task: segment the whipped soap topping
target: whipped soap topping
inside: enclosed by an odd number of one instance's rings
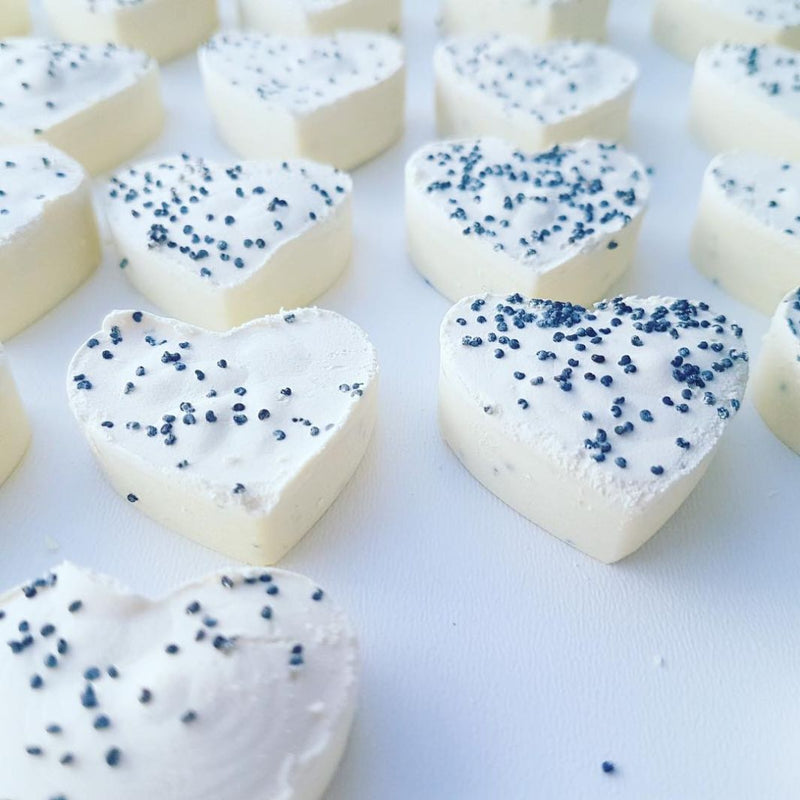
[[[236,506],[256,514],[271,509],[279,500],[283,489],[325,448],[350,417],[377,378],[377,363],[374,348],[358,326],[336,313],[313,308],[261,318],[222,335],[138,311],[118,311],[107,316],[102,329],[79,350],[68,369],[68,394],[73,413],[89,434],[159,470],[165,479],[214,497],[220,507]],[[127,499],[134,504],[141,499],[133,485]]]
[[[250,161],[227,166],[185,155],[135,166],[112,178],[107,197],[107,213],[117,241],[131,257],[136,250],[159,254],[197,278],[217,286],[231,286],[247,280],[282,247],[325,220],[351,195],[352,182],[349,176],[331,167],[304,160],[294,160],[277,163]]]
[[[733,205],[768,227],[791,236],[797,236],[800,247],[800,168],[795,164],[753,152],[729,152],[717,156],[709,167],[709,172],[718,188]]]
[[[437,47],[435,58],[438,71],[449,73],[454,80],[464,82],[501,105],[507,115],[523,114],[545,125],[554,124],[617,98],[632,87],[637,79],[638,69],[633,61],[613,49],[588,42],[558,42],[536,46],[519,37],[464,36],[448,38]]]
[[[146,54],[113,45],[79,45],[35,39],[9,39],[0,42],[0,134],[39,134],[99,102],[133,85],[156,66]]]
[[[0,246],[7,243],[18,233],[39,218],[48,204],[75,191],[86,178],[85,172],[78,163],[55,148],[43,143],[23,146],[9,146],[0,148]]]
[[[372,88],[403,69],[403,53],[401,44],[391,36],[364,32],[350,32],[328,37],[280,37],[249,33],[230,32],[216,36],[200,49],[200,58],[203,66],[254,98],[299,115],[309,114],[357,92]]]
[[[615,488],[630,507],[650,498],[694,470],[715,445],[742,401],[748,374],[748,359],[741,328],[703,303],[663,297],[620,297],[599,303],[591,309],[560,302],[490,295],[462,300],[447,314],[442,327],[442,364],[449,378],[459,382],[484,414],[508,431],[519,444],[547,454],[579,481],[584,480],[601,490]]]
[[[698,57],[696,70],[711,73],[734,90],[758,97],[786,113],[796,116],[800,115],[800,54],[793,50],[776,45],[768,44],[757,46],[722,43],[705,48]]]
[[[0,797],[9,800],[138,800],[151,794],[170,800],[252,800],[257,797],[311,800],[321,795],[341,755],[354,711],[358,664],[356,638],[346,617],[317,585],[303,576],[279,570],[233,568],[188,585],[157,601],[132,594],[112,580],[66,563],[47,575],[0,597],[0,702],[4,711],[0,734]]]
[[[607,248],[614,249],[618,244],[609,237],[623,229],[645,210],[649,194],[649,182],[644,168],[638,160],[616,145],[587,140],[571,145],[557,146],[543,153],[529,154],[499,139],[483,139],[440,142],[425,146],[412,158],[408,168],[410,179],[418,190],[450,219],[452,228],[483,243],[488,250],[504,253],[537,271],[546,271],[582,252],[595,248],[602,241]]]
[[[789,27],[800,25],[800,0],[747,0],[695,0],[698,4],[721,10],[727,14],[741,16],[753,22],[770,26]]]

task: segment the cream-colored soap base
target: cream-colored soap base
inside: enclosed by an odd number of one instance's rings
[[[524,149],[535,152],[546,150],[556,145],[575,142],[585,138],[591,138],[613,142],[622,142],[627,134],[629,114],[634,89],[631,88],[612,100],[602,103],[583,113],[568,117],[557,123],[546,125],[539,123],[527,113],[498,113],[496,100],[476,90],[469,84],[457,79],[437,82],[436,96],[437,128],[439,138],[464,138],[493,136],[507,140]]]
[[[372,159],[388,148],[400,138],[404,130],[405,71],[401,70],[376,86],[355,93],[305,115],[295,116],[283,109],[260,100],[249,90],[234,86],[203,65],[201,61],[207,99],[215,119],[220,136],[231,149],[243,158],[272,160],[301,157],[332,165],[343,170],[352,169]]]
[[[746,92],[740,87],[731,86],[709,71],[696,69],[691,90],[690,130],[699,143],[710,152],[715,153],[738,149],[755,151],[791,160],[800,160],[800,119],[782,112],[769,103]]]
[[[164,480],[164,473],[120,446],[110,444],[100,430],[87,429],[90,446],[115,490],[124,498],[136,497],[135,508],[163,526],[226,556],[252,565],[271,565],[277,563],[323,515],[348,483],[365,453],[376,423],[378,384],[376,378],[365,391],[357,407],[326,447],[303,469],[265,511],[251,512],[244,506],[232,506],[229,495],[217,499],[200,480],[190,489],[185,483],[174,484]]]
[[[586,39],[597,41],[605,40],[609,0],[573,0],[557,3],[510,3],[506,0],[475,0],[468,2],[461,0],[443,0],[441,7],[442,30],[447,35],[490,33],[524,36],[536,44],[557,40]]]
[[[552,535],[603,563],[614,563],[637,551],[672,517],[703,476],[711,462],[713,451],[690,473],[672,484],[669,489],[638,510],[628,507],[621,496],[601,493],[532,448],[524,448],[502,430],[500,425],[482,409],[457,380],[453,379],[443,370],[440,376],[439,393],[439,417],[442,437],[469,472],[492,493],[509,506]]]
[[[800,339],[792,333],[784,316],[779,313],[773,319],[770,329],[766,335],[760,356],[755,369],[753,380],[753,400],[762,418],[778,439],[800,455],[800,359]]]
[[[226,331],[250,320],[288,308],[302,307],[319,297],[338,280],[349,263],[352,246],[352,202],[347,198],[328,217],[306,232],[280,246],[264,267],[254,271],[249,279],[231,286],[216,286],[204,279],[187,275],[185,266],[156,251],[141,254],[141,243],[124,238],[127,233],[134,236],[138,233],[121,227],[116,231],[116,243],[122,257],[129,257],[125,273],[131,284],[163,311],[182,321],[215,331]]]
[[[753,44],[773,43],[800,50],[800,26],[782,27],[762,24],[747,16],[728,13],[722,8],[694,0],[658,0],[654,11],[652,32],[656,42],[674,55],[692,63],[703,48],[721,41],[736,43]]]
[[[698,270],[732,296],[766,314],[771,315],[781,300],[792,287],[800,283],[800,248],[793,238],[781,232],[769,229],[727,200],[715,181],[705,181],[699,211],[692,235],[690,248],[691,260]]]
[[[29,9],[29,0],[0,0],[0,38],[24,36],[30,32],[31,24]]]
[[[372,30],[382,32],[399,32],[401,24],[401,0],[352,0],[314,11],[305,10],[297,0],[239,0],[240,18],[243,27],[271,34],[296,36],[312,36],[329,34],[345,30]]]
[[[0,249],[0,339],[7,340],[34,322],[57,305],[93,274],[101,259],[101,250],[89,187],[87,183],[74,194],[54,201],[46,206],[41,217],[21,231]]]
[[[30,441],[31,433],[26,414],[4,354],[0,347],[0,486],[4,483],[22,460]]]
[[[217,0],[159,0],[122,7],[110,12],[92,12],[86,0],[44,0],[44,7],[52,27],[59,37],[69,41],[91,44],[103,44],[111,42],[145,52],[159,61],[168,61],[192,51],[211,36],[218,28]]]

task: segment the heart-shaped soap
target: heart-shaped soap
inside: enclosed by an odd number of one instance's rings
[[[81,165],[52,146],[43,144],[0,147],[0,298],[0,338],[7,340],[36,320],[59,303],[88,277],[100,262],[101,252],[92,200],[91,183]]]
[[[621,298],[601,302],[591,309],[554,301],[487,295],[460,301],[445,317],[441,332],[440,418],[444,437],[468,470],[498,497],[544,529],[595,558],[610,563],[629,555],[647,541],[681,505],[702,477],[731,418],[739,408],[748,377],[748,359],[740,327],[702,303],[665,297]]]
[[[762,152],[778,158],[800,159],[800,52],[781,46],[719,43],[703,49],[696,59],[692,86],[690,123],[693,133],[704,147],[715,153],[738,149]]]
[[[444,137],[497,136],[529,149],[538,150],[588,137],[615,141],[622,139],[626,132],[630,105],[638,73],[637,65],[626,56],[610,48],[589,42],[560,41],[536,46],[520,36],[455,36],[442,42],[435,51],[438,132]]]
[[[352,233],[351,179],[333,168],[302,160],[277,163],[247,162],[225,166],[187,155],[134,166],[112,179],[106,205],[110,226],[132,284],[171,316],[215,330],[226,330],[261,315],[308,304],[337,280],[350,258]]]
[[[617,146],[589,140],[530,155],[498,139],[438,142],[424,147],[409,160],[406,170],[406,207],[408,242],[411,258],[428,281],[453,301],[486,291],[502,293],[520,290],[530,295],[588,303],[605,297],[609,288],[631,264],[649,192],[649,182],[641,162]]]
[[[27,448],[30,437],[30,429],[4,349],[0,346],[0,486],[8,478],[22,458]]]
[[[356,703],[358,660],[356,639],[347,618],[318,586],[303,576],[279,570],[232,569],[185,586],[157,602],[131,593],[110,579],[66,563],[48,575],[0,597],[0,702],[4,711],[0,728],[0,797],[12,800],[139,800],[150,795],[172,800],[250,800],[257,798],[315,800],[324,792],[344,750]]]
[[[692,238],[692,259],[697,268],[728,293],[770,315],[790,289],[800,284],[800,166],[755,152],[729,152],[720,155],[711,162],[705,173],[699,211]]]
[[[102,330],[81,346],[68,369],[68,394],[71,408],[114,487],[135,507],[162,524],[220,552],[250,563],[273,563],[280,559],[325,512],[355,471],[367,447],[377,415],[377,362],[374,348],[358,326],[335,313],[318,309],[304,309],[253,321],[222,335],[141,312],[117,311],[106,317]]]
[[[111,45],[85,46],[34,39],[9,39],[0,43],[0,144],[26,143],[43,139],[79,161],[93,175],[113,167],[131,156],[160,133],[164,114],[160,96],[160,80],[157,64],[143,53]]]
[[[347,170],[375,157],[398,139],[403,129],[405,69],[402,44],[391,36],[364,32],[347,32],[328,37],[280,37],[251,33],[229,32],[216,36],[200,50],[199,59],[207,98],[222,138],[236,152],[244,158],[274,158],[305,157]]]

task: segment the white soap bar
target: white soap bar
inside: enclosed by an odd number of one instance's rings
[[[345,173],[308,161],[246,162],[224,166],[185,155],[135,166],[111,180],[106,206],[112,233],[121,254],[126,276],[146,296],[171,316],[215,330],[226,330],[265,314],[308,304],[335,283],[350,259],[352,233],[351,180]]]
[[[467,295],[488,292],[505,293],[519,290],[528,295],[589,303],[606,297],[609,288],[631,264],[649,193],[649,182],[641,162],[617,146],[589,140],[531,155],[497,139],[445,141],[427,145],[410,158],[406,168],[406,209],[408,246],[412,261],[431,284],[454,302]]]
[[[222,139],[236,152],[244,158],[308,158],[344,169],[355,167],[384,151],[401,136],[404,124],[405,70],[402,44],[388,35],[353,32],[330,37],[294,38],[232,32],[216,36],[200,50],[200,66],[207,98]]]
[[[790,448],[800,455],[800,288],[792,290],[779,305],[774,315],[771,326],[764,340],[760,357],[755,369],[753,383],[754,389],[753,396],[756,407],[764,420],[776,436]]]
[[[441,0],[441,18],[443,31],[449,35],[481,33],[492,33],[521,35],[536,43],[562,39],[588,39],[601,41],[605,39],[609,0]]]
[[[638,72],[636,65],[629,58],[610,48],[587,42],[559,42],[536,47],[520,37],[454,37],[439,44],[435,53],[438,131],[441,137],[497,136],[533,151],[589,137],[612,140],[622,139],[626,132],[630,104]]]
[[[19,144],[45,140],[79,161],[90,173],[97,174],[113,167],[133,155],[161,132],[164,114],[160,96],[160,83],[158,65],[145,54],[111,45],[101,46],[74,45],[35,39],[12,39],[0,42],[0,144]]]
[[[692,62],[703,48],[721,42],[753,44],[760,43],[773,43],[800,49],[800,4],[795,0],[657,0],[653,20],[653,36],[658,43],[679,57]]]
[[[216,0],[44,0],[44,8],[50,25],[58,37],[70,41],[94,44],[104,44],[110,42],[143,51],[159,61],[167,61],[191,51],[212,35],[219,25]]]
[[[401,24],[401,0],[238,0],[241,20],[244,27],[272,34],[299,36],[313,36],[333,33],[344,30],[356,30],[360,29],[397,32]]]
[[[93,206],[90,181],[80,164],[48,144],[0,147],[0,339],[8,339],[29,325],[58,304],[88,277],[100,262],[101,252]]]
[[[359,661],[356,636],[347,617],[313,581],[292,572],[235,567],[183,586],[157,601],[132,593],[115,580],[65,563],[51,573],[0,596],[0,703],[4,711],[0,731],[0,797],[17,799],[132,800],[155,796],[170,800],[249,800],[280,797],[284,800],[319,800],[344,751],[357,700]]]
[[[691,255],[695,266],[728,293],[770,315],[788,290],[800,283],[800,166],[748,151],[721,154],[710,163],[704,178],[699,211],[692,238]]]
[[[29,0],[0,0],[0,37],[19,36],[25,35],[30,31],[31,23],[29,9]]]
[[[780,158],[800,159],[800,54],[792,50],[774,45],[755,46],[736,44],[719,44],[702,50],[696,62],[691,94],[691,128],[698,141],[711,152],[739,149],[750,149]]]
[[[369,441],[377,414],[377,361],[374,349],[360,327],[335,313],[316,309],[305,309],[256,320],[222,335],[140,312],[116,311],[105,319],[103,329],[78,350],[69,368],[67,384],[70,407],[115,489],[135,507],[158,522],[232,558],[259,564],[276,563],[326,511],[357,468]]]
[[[0,486],[9,477],[23,457],[30,439],[30,430],[26,415],[13,378],[5,351],[0,344]]]
[[[519,296],[486,295],[462,300],[445,317],[441,331],[440,420],[444,438],[467,469],[495,495],[548,532],[601,561],[611,563],[628,556],[651,538],[677,510],[700,480],[745,391],[749,365],[741,328],[703,304],[663,297],[616,298],[589,309],[557,302],[525,299]]]

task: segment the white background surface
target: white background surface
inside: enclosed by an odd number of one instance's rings
[[[355,173],[356,255],[348,275],[319,302],[356,320],[369,332],[380,351],[383,370],[381,422],[363,465],[334,507],[281,565],[312,575],[348,608],[361,635],[365,660],[361,709],[348,754],[326,800],[623,799],[638,800],[797,799],[800,788],[800,460],[771,436],[750,404],[745,405],[704,482],[672,521],[640,552],[614,568],[599,565],[534,528],[475,483],[438,439],[435,411],[439,321],[449,305],[414,272],[403,251],[402,165],[412,150],[434,136],[431,55],[435,39],[433,0],[407,0],[405,39],[409,48],[408,133],[401,145]],[[224,565],[226,560],[152,524],[107,487],[67,409],[63,381],[70,356],[113,307],[150,309],[151,305],[128,287],[111,248],[99,273],[62,306],[6,345],[34,426],[34,443],[21,468],[0,491],[0,586],[15,585],[65,558],[114,574],[138,590],[161,593],[178,582]],[[692,271],[685,251],[706,160],[684,132],[691,69],[655,47],[648,36],[649,1],[614,0],[610,42],[637,58],[643,71],[633,114],[631,145],[655,170],[653,199],[635,267],[619,290],[703,298],[742,323],[755,353],[768,321],[723,294]],[[144,156],[182,151],[225,158],[204,105],[195,61],[190,57],[163,69],[169,117],[166,133]],[[615,761],[617,774],[602,774],[603,759]]]

